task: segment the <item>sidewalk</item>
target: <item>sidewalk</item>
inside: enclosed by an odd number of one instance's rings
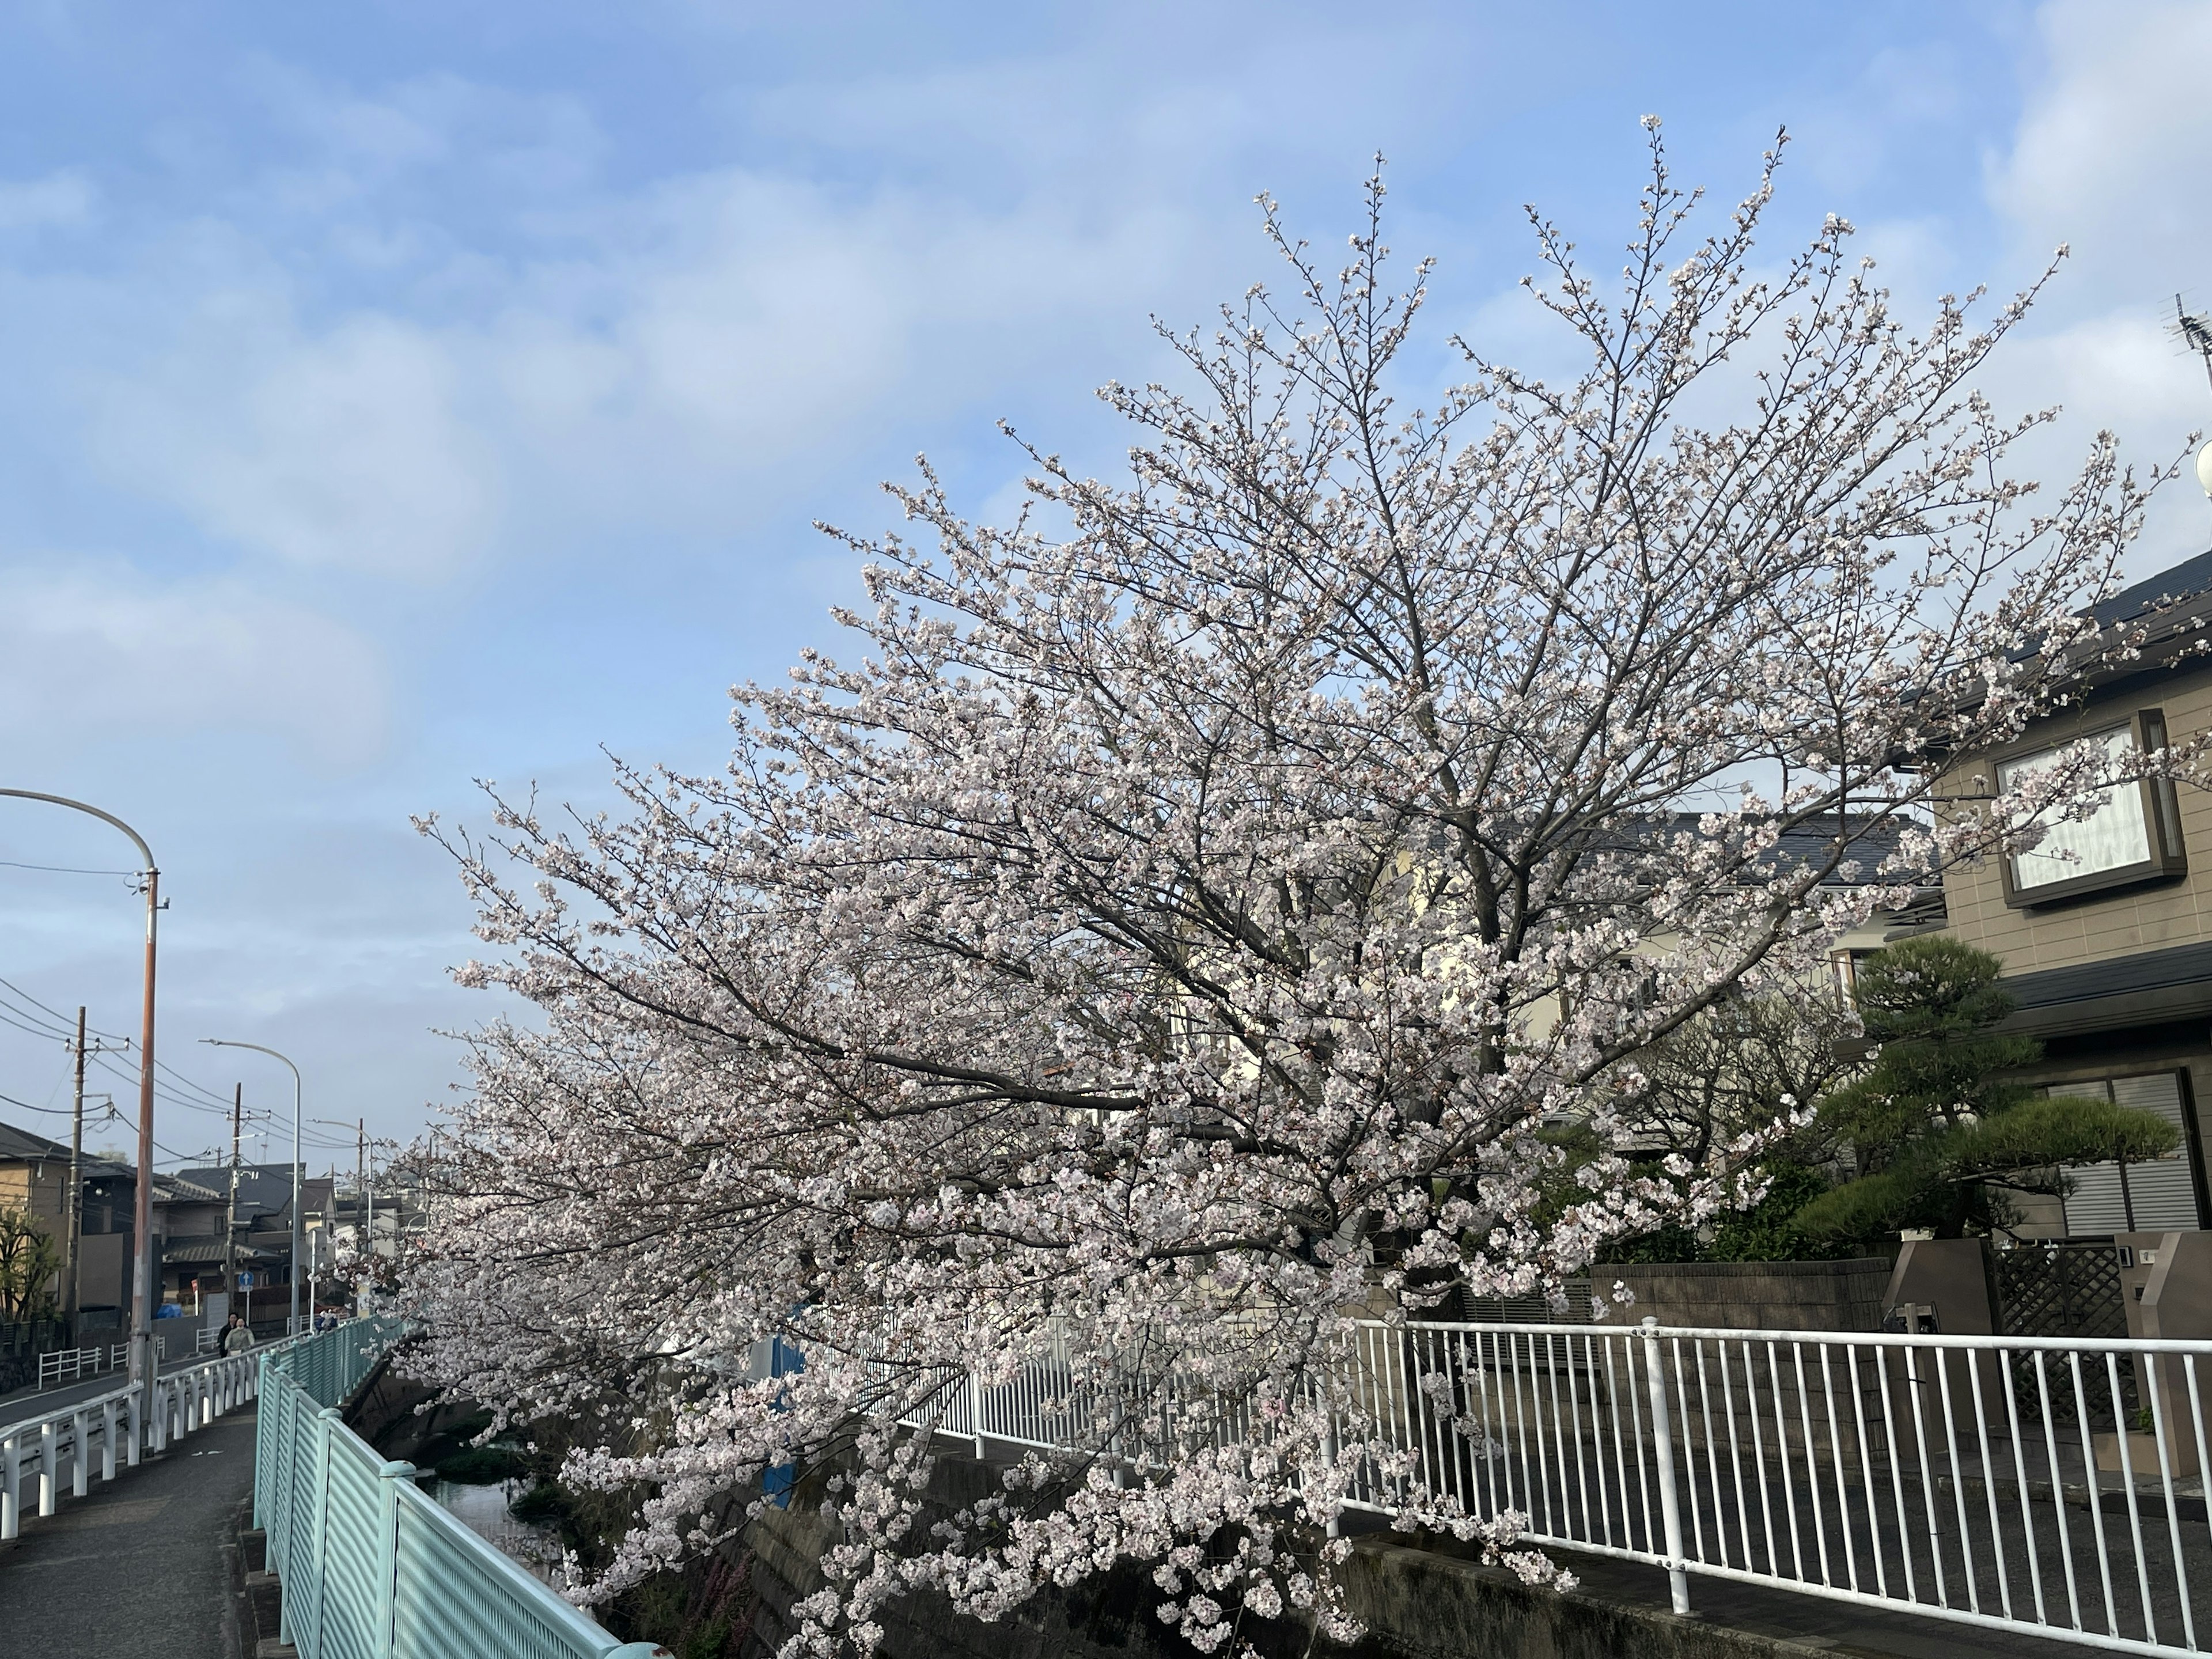
[[[22,1537],[0,1548],[0,1631],[15,1632],[24,1649],[58,1659],[233,1659],[238,1650],[237,1610],[227,1557],[234,1513],[252,1492],[256,1414],[250,1402],[190,1435],[113,1483],[97,1481],[83,1500],[63,1496],[56,1516],[25,1518]]]

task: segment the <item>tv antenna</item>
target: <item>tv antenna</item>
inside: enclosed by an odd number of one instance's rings
[[[2185,309],[2181,294],[2175,294],[2176,319],[2171,329],[2185,349],[2199,355],[2205,365],[2209,380],[2212,380],[2212,313],[2191,313]],[[2212,497],[2212,443],[2208,443],[2197,454],[2195,469],[2199,481],[2208,497]]]

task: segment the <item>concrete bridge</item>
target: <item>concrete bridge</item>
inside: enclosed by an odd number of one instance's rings
[[[344,1425],[338,1406],[356,1389],[398,1328],[388,1322],[364,1321],[246,1356],[185,1363],[163,1372],[151,1391],[95,1384],[52,1391],[0,1422],[0,1651],[95,1659],[667,1659],[650,1644],[624,1644],[453,1519],[416,1486],[412,1465],[386,1461]],[[279,1613],[274,1637],[258,1630],[248,1607],[273,1601]]]

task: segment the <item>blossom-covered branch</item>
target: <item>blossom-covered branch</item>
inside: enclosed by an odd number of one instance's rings
[[[1838,933],[2055,800],[2087,798],[2103,755],[2055,767],[2037,803],[1929,813],[1934,757],[2010,738],[2098,642],[2081,617],[2139,523],[2144,491],[2100,439],[2076,477],[2038,499],[2005,459],[2021,432],[1974,392],[1973,375],[2026,307],[1944,300],[1918,334],[1896,320],[1836,221],[1771,276],[1752,264],[1773,173],[1704,240],[1653,131],[1651,171],[1620,284],[1599,283],[1540,220],[1541,301],[1582,343],[1586,369],[1553,384],[1468,352],[1470,380],[1425,409],[1401,406],[1427,270],[1389,286],[1380,179],[1340,270],[1264,217],[1289,284],[1250,291],[1214,331],[1173,335],[1178,382],[1105,389],[1136,435],[1127,477],[1097,479],[1033,447],[1032,508],[1010,526],[971,523],[928,470],[896,494],[909,530],[843,540],[866,561],[869,607],[841,614],[852,655],[804,654],[788,685],[739,690],[732,765],[713,778],[621,769],[628,814],[563,823],[502,800],[488,842],[447,831],[496,951],[464,975],[532,1004],[538,1024],[490,1025],[441,1176],[454,1194],[432,1255],[410,1279],[429,1375],[521,1418],[638,1401],[569,1477],[653,1491],[607,1592],[706,1539],[697,1517],[789,1465],[845,1528],[807,1640],[871,1644],[882,1597],[931,1586],[983,1617],[1128,1559],[1155,1564],[1166,1615],[1204,1649],[1290,1607],[1340,1622],[1320,1524],[1340,1500],[1322,1410],[1345,1320],[1558,1285],[1609,1241],[1740,1202],[1756,1132],[1645,1168],[1627,1155],[1644,1053],[1721,1000],[1803,983]],[[1266,1449],[1130,1460],[1105,1441],[1020,1468],[994,1502],[933,1523],[920,1506],[928,1445],[893,1426],[957,1370],[1000,1380],[1038,1360],[1154,1396],[1236,1398],[1272,1415]],[[1540,1202],[1557,1153],[1537,1132],[1571,1115],[1607,1149],[1563,1214]],[[1511,1549],[1514,1518],[1462,1516],[1412,1487],[1404,1516]],[[799,1374],[745,1380],[748,1346],[773,1334],[804,1352]]]

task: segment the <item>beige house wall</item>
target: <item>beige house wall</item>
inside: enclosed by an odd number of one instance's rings
[[[1964,942],[1996,953],[2014,975],[2069,966],[2212,939],[2212,787],[2183,781],[2176,789],[2189,869],[2181,878],[2033,910],[2006,905],[1998,863],[1994,855],[1950,869],[1944,876],[1950,933]],[[2060,719],[2039,723],[2020,749],[2034,749],[2105,728],[2142,708],[2163,710],[2171,742],[2179,744],[2212,728],[2212,668],[2191,675],[2155,680]],[[1943,795],[1984,795],[1995,787],[1994,759],[1984,757],[1962,763],[1942,784]]]

